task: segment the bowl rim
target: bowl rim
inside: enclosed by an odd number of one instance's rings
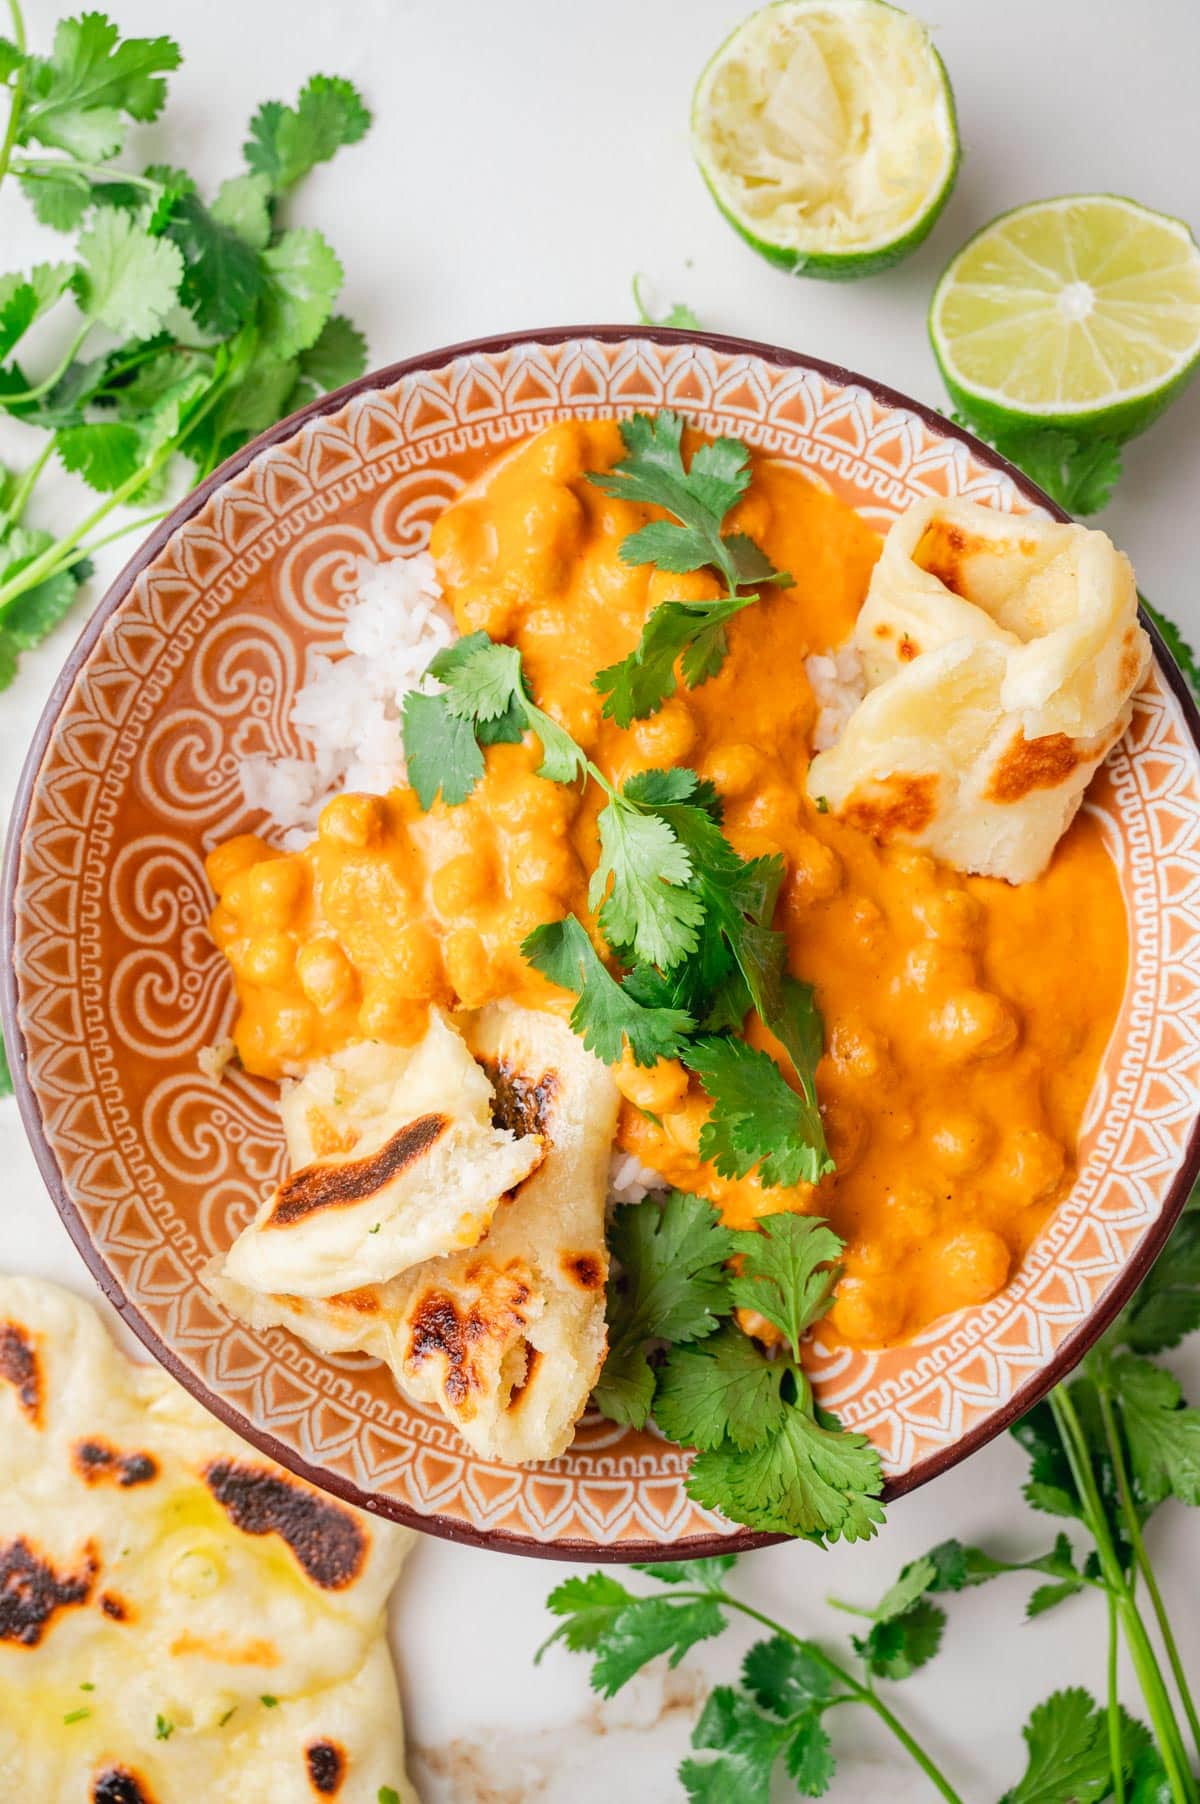
[[[882,405],[912,413],[938,435],[964,444],[980,462],[1008,477],[1024,497],[1062,523],[1072,517],[999,452],[948,416],[882,382],[835,363],[765,342],[728,335],[650,325],[599,324],[512,331],[465,340],[380,367],[311,401],[241,447],[174,507],[124,564],[88,618],[50,691],[25,756],[10,816],[0,881],[0,1016],[20,1115],[46,1189],[67,1233],[101,1292],[156,1361],[217,1419],[278,1464],[342,1502],[449,1541],[536,1558],[607,1565],[744,1552],[785,1542],[792,1537],[745,1529],[660,1542],[644,1538],[605,1544],[577,1537],[545,1542],[503,1530],[485,1530],[437,1513],[427,1515],[310,1463],[208,1388],[151,1326],[104,1261],[67,1190],[47,1136],[29,1074],[18,1016],[18,982],[15,963],[16,895],[24,836],[38,775],[62,709],[93,647],[137,580],[175,533],[205,507],[211,496],[264,452],[365,393],[390,388],[406,377],[471,356],[589,339],[610,344],[641,340],[663,345],[690,345],[811,372],[836,386],[861,388]],[[1200,1103],[1184,1157],[1157,1220],[1097,1306],[1000,1408],[949,1446],[927,1456],[883,1488],[882,1501],[893,1502],[961,1463],[1017,1422],[1069,1373],[1118,1316],[1160,1253],[1200,1173]],[[1182,712],[1194,747],[1200,758],[1200,710],[1154,622],[1138,608],[1161,671]]]

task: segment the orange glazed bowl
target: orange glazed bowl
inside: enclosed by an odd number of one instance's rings
[[[1004,510],[1060,512],[1011,466],[939,415],[869,380],[782,349],[677,331],[595,326],[481,340],[397,364],[317,401],[245,448],[175,510],[130,562],[91,619],[56,686],[28,757],[12,821],[4,877],[4,1026],[23,1118],[52,1198],[98,1283],[153,1354],[206,1406],[264,1452],[340,1497],[448,1538],[561,1558],[634,1560],[752,1546],[765,1541],[691,1502],[683,1488],[689,1456],[651,1431],[631,1433],[589,1413],[567,1455],[539,1469],[510,1467],[472,1455],[443,1418],[400,1399],[385,1369],[358,1356],[319,1357],[282,1329],[257,1336],[227,1316],[198,1281],[205,1261],[232,1241],[281,1171],[284,1145],[271,1086],[233,1068],[219,1087],[199,1072],[199,1051],[229,1033],[235,1007],[229,968],[205,931],[211,899],[202,861],[213,844],[262,822],[243,800],[236,767],[246,753],[302,751],[288,714],[315,650],[333,650],[358,559],[415,553],[483,445],[502,450],[555,420],[674,407],[706,434],[731,433],[811,474],[880,526],[925,496],[963,496]],[[1132,726],[1094,781],[1086,805],[1103,827],[1129,914],[1129,966],[1123,1002],[1083,1123],[1075,1182],[1002,1293],[879,1352],[813,1342],[810,1361],[822,1402],[878,1446],[892,1497],[949,1468],[1013,1422],[1074,1364],[1124,1303],[1164,1242],[1200,1166],[1200,762],[1197,711],[1158,639],[1155,663],[1135,703]]]

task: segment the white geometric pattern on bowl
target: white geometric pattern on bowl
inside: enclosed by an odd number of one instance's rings
[[[356,556],[408,554],[425,543],[431,521],[462,484],[454,459],[484,443],[500,449],[555,419],[674,405],[707,432],[728,431],[804,467],[882,525],[924,495],[964,495],[1009,510],[1030,507],[1022,484],[938,419],[835,372],[727,341],[690,341],[603,330],[488,345],[412,369],[306,420],[223,480],[140,566],[119,607],[99,613],[27,773],[19,864],[9,861],[11,970],[27,1064],[21,1100],[45,1174],[80,1248],[139,1333],[211,1407],[313,1478],[445,1533],[554,1553],[639,1557],[650,1543],[729,1536],[731,1526],[687,1499],[679,1450],[588,1417],[567,1457],[531,1473],[473,1457],[441,1419],[398,1400],[381,1371],[357,1358],[320,1359],[281,1330],[259,1337],[228,1321],[195,1281],[200,1263],[234,1236],[278,1168],[281,1143],[268,1089],[236,1073],[219,1090],[198,1074],[196,1052],[227,1030],[233,1007],[226,965],[207,937],[203,850],[258,821],[242,805],[235,763],[248,750],[298,751],[287,710],[316,649],[333,644]],[[990,1303],[934,1325],[907,1346],[872,1354],[815,1350],[823,1399],[879,1445],[892,1489],[902,1489],[992,1433],[1071,1350],[1066,1345],[1149,1257],[1189,1155],[1200,1090],[1200,765],[1185,708],[1157,667],[1138,700],[1129,740],[1113,754],[1091,797],[1118,862],[1131,924],[1130,973],[1119,1023],[1088,1115],[1074,1188],[1008,1288]]]

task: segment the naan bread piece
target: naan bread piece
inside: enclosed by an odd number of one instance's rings
[[[1042,873],[1100,761],[1129,725],[1132,697],[1150,665],[1150,644],[1137,619],[1136,583],[1130,563],[1101,532],[953,501],[928,500],[909,509],[889,531],[853,636],[866,670],[867,692],[834,747],[812,760],[807,787],[839,816],[883,839],[901,838],[966,871],[1024,882]]]
[[[382,1286],[363,1288],[320,1300],[253,1293],[213,1260],[204,1281],[231,1312],[258,1330],[282,1324],[321,1352],[365,1351],[387,1363],[401,1391],[418,1403],[440,1407],[471,1447],[485,1457],[518,1463],[549,1460],[567,1447],[605,1357],[607,1256],[604,1223],[608,1166],[619,1101],[613,1076],[555,1016],[499,1002],[478,1012],[465,1034],[494,1083],[496,1116],[519,1135],[543,1134],[549,1145],[545,1160],[501,1207],[483,1244],[430,1262]]]
[[[520,1139],[492,1122],[491,1086],[459,1035],[437,1010],[432,1010],[426,1037],[413,1049],[363,1043],[316,1063],[302,1080],[289,1088],[281,1105],[294,1168],[230,1249],[225,1264],[229,1278],[254,1290],[320,1298],[384,1280],[439,1254],[476,1245],[485,1234],[504,1195],[526,1179],[543,1158],[543,1144],[535,1131]]]
[[[384,1605],[413,1536],[334,1501],[257,1454],[193,1401],[160,1368],[133,1364],[116,1349],[91,1306],[58,1287],[32,1279],[0,1278],[0,1796],[49,1804],[251,1804],[376,1803],[382,1785],[409,1801],[400,1703],[385,1637]]]

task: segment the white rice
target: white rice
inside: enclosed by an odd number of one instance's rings
[[[865,694],[866,684],[861,657],[851,641],[847,641],[830,655],[811,655],[806,661],[806,672],[818,705],[818,712],[813,735],[813,749],[817,752],[828,750],[837,742],[849,718]]]
[[[378,564],[359,561],[357,594],[347,610],[342,631],[343,656],[315,658],[311,679],[296,693],[289,720],[312,749],[308,757],[277,757],[255,753],[241,760],[240,780],[247,805],[265,810],[288,850],[304,845],[315,831],[320,811],[331,796],[345,790],[382,795],[404,781],[405,769],[400,724],[404,696],[419,686],[432,657],[458,636],[428,551]]]
[[[609,1204],[638,1203],[652,1192],[662,1192],[670,1188],[669,1182],[658,1173],[643,1165],[634,1155],[614,1149],[611,1159],[609,1178]]]

